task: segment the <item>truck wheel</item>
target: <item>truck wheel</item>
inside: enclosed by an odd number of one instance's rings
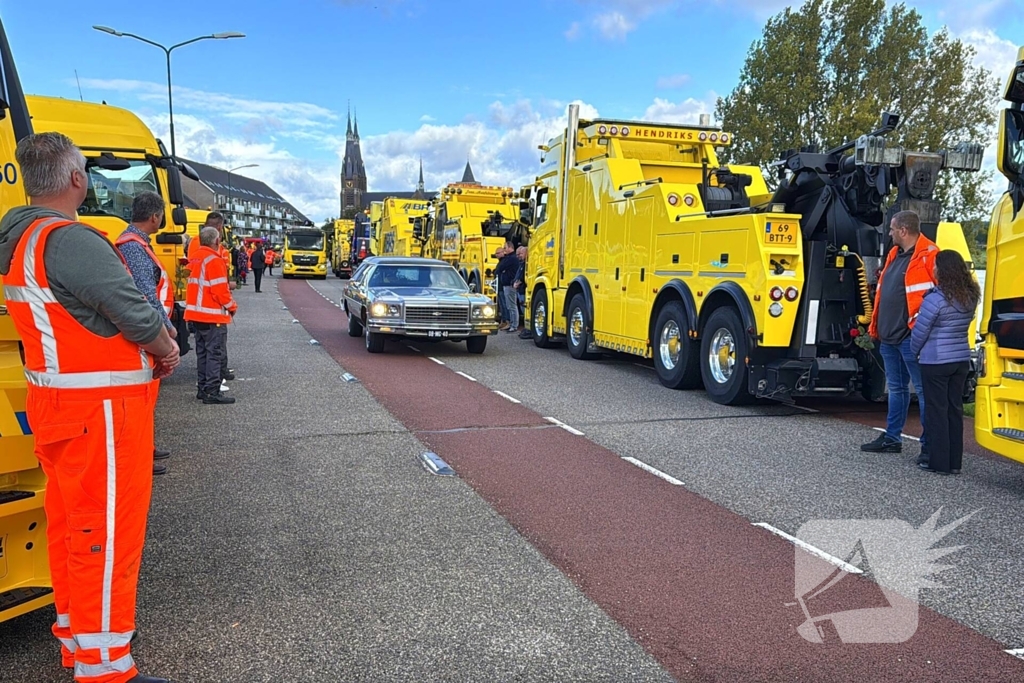
[[[688,317],[681,302],[672,301],[661,307],[654,326],[652,343],[654,366],[662,385],[672,389],[699,389],[701,379],[698,348],[696,342],[689,337]]]
[[[568,328],[566,337],[568,349],[572,357],[579,360],[587,360],[595,358],[596,354],[587,352],[592,324],[583,293],[578,293],[572,299],[569,307],[567,324]]]
[[[470,337],[466,340],[468,352],[472,354],[482,354],[485,350],[488,338],[487,336],[476,336],[474,337]]]
[[[536,346],[540,348],[550,348],[554,346],[548,333],[547,312],[547,295],[546,290],[541,290],[533,297],[532,308],[531,329],[533,340]]]
[[[361,322],[358,317],[350,313],[348,314],[348,335],[351,337],[358,337],[363,335],[363,327]]]
[[[700,369],[706,391],[714,402],[725,405],[739,405],[751,402],[752,398],[747,389],[748,374],[745,360],[748,354],[748,344],[746,334],[736,308],[724,307],[713,311],[703,331],[700,358]]]
[[[385,337],[381,334],[372,332],[368,329],[364,328],[364,335],[366,350],[370,353],[382,353],[384,350]]]

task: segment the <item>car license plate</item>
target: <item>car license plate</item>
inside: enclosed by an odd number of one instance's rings
[[[445,338],[449,336],[449,332],[446,330],[431,330],[427,332],[428,337],[435,338]]]
[[[766,222],[764,237],[765,244],[772,244],[791,245],[796,243],[798,232],[798,227],[795,223],[787,222]]]

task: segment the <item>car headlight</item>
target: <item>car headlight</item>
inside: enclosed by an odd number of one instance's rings
[[[493,306],[489,304],[482,305],[477,305],[473,307],[473,317],[477,319],[490,319],[494,318],[495,310]]]
[[[396,304],[389,304],[381,302],[377,302],[371,305],[371,315],[378,318],[385,317],[396,317],[401,315],[401,306]]]

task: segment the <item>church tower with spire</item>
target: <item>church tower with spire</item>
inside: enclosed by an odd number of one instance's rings
[[[411,198],[414,199],[427,199],[423,174],[423,169],[422,158],[420,158],[419,165],[419,179],[415,190]]]
[[[340,207],[342,216],[349,215],[364,208],[363,196],[367,191],[367,183],[366,174],[361,154],[357,118],[348,113],[345,150],[341,173],[341,186]]]

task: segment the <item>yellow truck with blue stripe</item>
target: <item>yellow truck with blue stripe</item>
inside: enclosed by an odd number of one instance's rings
[[[899,188],[893,208],[914,208],[922,213],[923,232],[936,239],[940,209],[930,196],[939,169],[978,170],[983,146],[971,142],[940,153],[913,153],[888,144],[884,136],[898,125],[898,115],[884,115],[881,129],[824,152],[811,148],[785,154],[777,161],[778,189],[771,193],[759,166],[720,164],[718,153],[733,142],[731,134],[716,127],[609,120],[580,120],[577,105],[570,105],[568,125],[562,134],[542,147],[541,171],[529,202],[534,206],[527,267],[527,310],[535,344],[544,348],[563,338],[573,358],[588,359],[610,350],[652,359],[660,381],[669,388],[703,388],[713,401],[731,406],[759,398],[848,395],[859,390],[868,396],[885,390],[881,363],[865,334],[871,316],[874,288],[885,250],[883,227],[889,220],[884,200],[892,188]],[[924,171],[932,186],[926,187],[917,170]]]
[[[46,479],[35,457],[31,426],[25,416],[27,389],[22,362],[20,342],[0,287],[0,623],[53,603],[52,588],[49,576],[45,513],[43,507]],[[0,23],[0,82],[6,97],[0,122],[0,213],[27,203],[15,155],[16,142],[32,132],[32,124],[2,23]]]
[[[1005,89],[1004,97],[1011,105],[1001,113],[997,153],[997,167],[1009,182],[1008,189],[999,199],[993,212],[987,239],[987,266],[981,328],[983,343],[980,347],[978,381],[976,393],[975,434],[978,443],[992,451],[1024,464],[1024,47],[1021,47]]]

